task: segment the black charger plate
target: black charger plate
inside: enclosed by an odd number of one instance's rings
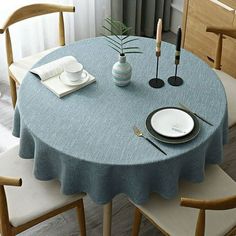
[[[172,144],[178,144],[185,143],[193,139],[199,134],[200,130],[200,124],[197,118],[197,117],[183,109],[176,107],[164,107],[154,111],[149,114],[146,120],[146,127],[149,133],[156,139],[162,142]],[[176,138],[164,137],[166,136],[161,135],[154,130],[151,124],[151,119],[154,114],[159,111],[165,109],[170,109],[168,108],[172,108],[181,110],[189,114],[192,118],[194,122],[194,127],[192,131],[188,134],[182,137]]]

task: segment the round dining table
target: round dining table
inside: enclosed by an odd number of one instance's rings
[[[182,77],[184,82],[182,86],[176,87],[168,84],[167,79],[174,74],[175,66],[174,61],[175,49],[174,45],[163,42],[159,64],[159,76],[165,83],[164,87],[157,89],[150,87],[148,81],[155,76],[156,66],[155,48],[156,44],[154,39],[139,37],[134,46],[139,46],[143,54],[127,54],[127,61],[132,65],[132,78],[129,86],[121,87],[116,86],[112,79],[112,66],[118,59],[117,53],[108,47],[104,36],[80,41],[60,48],[46,56],[37,63],[34,68],[68,55],[73,56],[82,64],[86,70],[96,78],[96,82],[66,96],[60,99],[45,87],[37,76],[29,72],[20,87],[17,104],[15,112],[13,134],[20,138],[20,151],[19,155],[23,158],[34,158],[34,176],[40,180],[59,179],[62,193],[67,194],[86,192],[96,203],[104,205],[104,235],[111,235],[111,201],[117,194],[124,193],[134,202],[138,204],[146,202],[149,198],[150,193],[154,192],[168,199],[177,195],[179,180],[183,179],[194,182],[203,181],[205,164],[221,163],[223,156],[223,145],[227,140],[227,104],[224,89],[220,81],[210,67],[201,60],[186,50],[182,50],[180,63],[177,74]],[[192,111],[200,115],[213,124],[213,127],[199,119],[200,132],[193,140],[180,144],[170,144],[157,141],[146,130],[146,119],[151,112],[159,108],[168,107],[179,107],[179,103],[183,103]],[[165,155],[144,139],[136,136],[133,131],[134,124],[168,155]]]

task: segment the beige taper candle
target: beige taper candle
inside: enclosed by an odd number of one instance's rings
[[[161,45],[162,29],[162,20],[160,17],[157,24],[156,37],[156,56],[159,57],[161,53]]]

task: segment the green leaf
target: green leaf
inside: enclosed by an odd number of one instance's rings
[[[118,28],[117,24],[114,23],[110,18],[106,18],[105,20],[111,27],[112,28],[117,29],[115,30],[119,32],[117,33],[121,33],[118,31],[120,31],[119,26]],[[112,29],[111,31],[113,32]]]
[[[128,38],[130,35],[131,27],[127,27],[123,22],[115,20],[111,18],[106,18],[105,21],[105,25],[102,26],[105,30],[115,36],[113,37],[112,37],[109,35],[103,35],[106,39],[108,42],[108,46],[112,48],[114,50],[119,53],[143,53],[137,50],[139,50],[139,47],[125,47],[123,46],[133,41],[138,40],[137,38],[128,39]]]
[[[134,38],[136,39],[131,39],[124,42],[123,45],[124,45],[130,42],[135,41],[140,39]]]
[[[108,42],[120,50],[122,49],[120,48],[122,47],[118,46],[112,42],[107,40]]]
[[[126,27],[126,28],[122,30],[122,35],[123,35],[127,32],[133,29],[131,28],[133,27]]]
[[[112,46],[111,45],[107,45],[116,51],[120,54],[121,52]]]
[[[121,46],[119,42],[118,42],[112,38],[104,34],[100,34],[105,37],[107,38],[105,39],[108,39],[112,41],[118,45]]]
[[[127,29],[127,28],[123,23],[119,21],[115,21],[115,22],[119,28],[119,34],[122,35],[123,33],[122,34],[123,30]]]
[[[120,40],[122,39],[116,34],[109,29],[105,26],[101,26],[108,31]]]
[[[127,28],[127,27],[123,22],[119,21],[113,21],[116,22],[118,25],[119,23],[119,25],[123,30],[123,28]]]
[[[123,30],[127,28],[122,22],[113,20],[114,19],[108,18],[107,17],[106,22],[109,23],[117,32],[117,34],[122,35]]]

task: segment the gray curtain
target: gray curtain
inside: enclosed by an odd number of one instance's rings
[[[170,16],[171,0],[111,0],[111,17],[117,20],[121,21],[128,26],[133,28],[133,34],[138,35],[153,37],[156,31],[156,26],[158,18],[162,18],[163,22],[163,30],[168,32],[170,25]]]

